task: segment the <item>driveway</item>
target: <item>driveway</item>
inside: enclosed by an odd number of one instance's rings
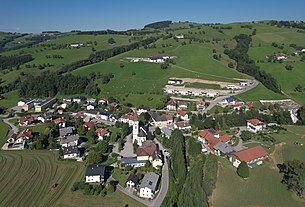
[[[16,117],[13,117],[9,118],[3,119],[3,122],[10,126],[11,128],[11,129],[9,133],[9,134],[18,133],[19,130],[18,127],[17,127],[13,124],[9,122],[10,120],[15,119],[16,119]]]

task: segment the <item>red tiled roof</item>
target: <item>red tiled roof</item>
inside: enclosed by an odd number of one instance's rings
[[[241,161],[250,162],[256,159],[267,156],[267,152],[263,149],[263,147],[259,145],[259,146],[254,147],[250,148],[240,151],[234,153],[233,155],[239,159]]]
[[[257,119],[249,119],[251,120],[247,120],[247,122],[252,123],[250,124],[257,126],[262,125],[266,124],[265,123]]]
[[[158,156],[158,150],[157,146],[153,141],[149,140],[148,140],[144,142],[143,141],[142,147],[137,148],[136,153],[137,156],[150,156],[154,158],[155,160]]]
[[[109,133],[107,129],[99,128],[95,131],[99,136],[103,136],[102,137],[106,134]]]
[[[180,116],[185,116],[186,112],[185,112],[181,110],[177,111],[177,114]]]
[[[101,98],[98,100],[106,102],[108,101],[108,98]]]
[[[62,117],[63,118],[58,118],[54,120],[54,122],[55,124],[64,123],[66,122],[66,119]]]
[[[167,102],[166,105],[167,107],[169,105],[176,106],[176,102],[172,100],[171,100]]]
[[[219,140],[222,142],[226,142],[225,143],[231,140],[231,137],[229,135],[225,134],[226,135],[220,136]]]
[[[92,128],[94,125],[94,123],[92,122],[86,122],[82,125],[88,128]]]
[[[129,113],[124,115],[120,118],[125,119],[131,120],[134,121],[139,119],[133,114]]]
[[[78,112],[75,116],[76,119],[80,118],[83,119],[88,116],[82,113]]]
[[[232,106],[235,108],[240,107],[242,106],[240,104],[236,104]]]
[[[208,145],[212,150],[214,146],[214,145],[220,141],[222,141],[214,136],[219,134],[219,132],[213,129],[207,129],[202,131],[201,130],[198,135],[203,138],[207,141]]]
[[[254,104],[252,103],[246,103],[246,104],[249,108],[253,108],[254,106]]]
[[[29,139],[33,138],[33,131],[30,129],[25,129],[19,133],[18,136],[19,137],[25,137]]]
[[[173,117],[169,114],[163,114],[162,116],[166,118],[167,121],[173,120]]]
[[[27,120],[29,124],[30,122],[31,124],[34,120],[34,118],[32,116],[28,115],[24,116],[19,118],[19,123],[22,124],[24,124]]]

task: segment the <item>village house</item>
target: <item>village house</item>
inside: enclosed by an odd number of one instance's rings
[[[18,121],[19,126],[26,126],[34,122],[34,118],[30,115],[27,115],[19,118],[19,123]]]
[[[94,98],[87,98],[86,101],[87,104],[96,104],[97,100]]]
[[[240,86],[244,87],[248,86],[249,82],[247,81],[240,81]]]
[[[105,176],[106,166],[101,164],[90,164],[89,166],[88,164],[85,175],[86,179],[86,183],[103,183],[104,181]]]
[[[109,119],[110,114],[109,113],[105,111],[106,112],[102,112],[99,114],[99,118],[106,121]]]
[[[131,126],[133,125],[136,118],[134,114],[130,113],[129,113],[127,114],[126,114],[120,117],[119,120],[121,122],[130,124],[128,125]]]
[[[149,58],[149,62],[162,63],[164,63],[167,59],[171,58],[167,55],[163,54],[152,54]]]
[[[150,109],[149,107],[143,105],[139,106],[136,110],[137,114],[140,115],[143,113],[147,113]]]
[[[85,97],[81,96],[79,96],[74,98],[73,97],[72,102],[75,103],[79,104],[85,100]]]
[[[181,119],[183,121],[188,121],[189,119],[189,117],[187,113],[181,110],[177,111],[176,117]]]
[[[84,43],[71,43],[69,46],[69,47],[74,48],[78,48],[84,45],[82,44]]]
[[[175,34],[175,38],[179,39],[183,39],[184,37],[184,35],[182,34]]]
[[[120,167],[122,168],[124,168],[128,166],[135,168],[142,167],[144,167],[147,163],[149,161],[145,160],[137,160],[137,157],[118,157],[118,159],[120,162]]]
[[[137,175],[131,175],[127,178],[126,183],[126,187],[134,191],[136,191],[138,184],[138,179]]]
[[[156,127],[163,127],[173,123],[173,118],[172,116],[168,114],[164,114],[160,115],[158,113],[154,112],[153,113],[152,111],[151,116],[153,123],[153,125]]]
[[[95,108],[95,106],[90,104],[86,106],[86,110],[94,110]]]
[[[76,132],[75,128],[73,127],[66,127],[64,128],[60,128],[59,130],[59,134],[61,138],[62,136],[62,138],[66,136],[75,134]]]
[[[261,131],[266,128],[266,123],[263,122],[257,119],[251,119],[246,121],[247,123],[247,130],[251,132],[256,133],[260,131]]]
[[[79,135],[77,134],[73,135],[69,135],[62,138],[61,137],[60,143],[62,147],[77,146],[78,146],[79,139]]]
[[[188,107],[188,103],[183,101],[178,101],[178,110],[186,110]]]
[[[95,131],[98,137],[99,142],[100,141],[104,139],[104,137],[109,137],[110,135],[110,133],[107,129],[99,128],[97,129],[95,130],[97,131]]]
[[[175,123],[174,124],[174,128],[184,131],[188,131],[191,130],[191,124],[190,124],[186,122],[177,122]]]
[[[233,164],[233,166],[237,168],[242,161],[246,162],[250,168],[253,168],[257,166],[257,165],[261,165],[264,159],[265,159],[268,157],[267,153],[262,146],[258,145],[260,146],[253,147],[243,150],[236,152],[231,155],[230,160]]]
[[[159,148],[158,147],[155,142],[151,140],[146,140],[148,141],[143,142],[141,147],[137,148],[136,152],[137,158],[137,160],[148,161],[151,163],[154,168],[156,168],[163,165],[163,163]]]
[[[231,96],[229,97],[224,99],[220,102],[218,104],[223,107],[228,106],[232,106],[236,104],[236,98],[235,98]]]
[[[33,131],[30,129],[25,129],[20,132],[15,140],[15,143],[22,143],[27,140],[31,140],[33,137]]]
[[[219,141],[221,142],[217,142],[214,146],[213,148],[214,150],[214,154],[218,156],[227,156],[234,152],[234,150],[231,146],[230,144],[223,142]]]
[[[64,159],[77,159],[79,156],[79,150],[77,146],[70,146],[66,147],[63,147],[63,151]]]
[[[63,118],[58,118],[54,120],[54,123],[60,128],[64,128],[66,126],[66,122],[67,122],[65,118],[61,117]]]
[[[204,106],[206,105],[205,101],[201,100],[197,101],[196,102],[196,108],[198,111],[203,110],[201,111],[205,110],[206,107]]]
[[[104,104],[108,104],[108,98],[100,98],[98,102],[98,104],[103,105]]]
[[[159,179],[159,175],[153,172],[148,172],[150,173],[145,174],[139,187],[139,196],[143,198],[152,199],[154,198],[155,192],[156,194]]]
[[[72,102],[72,98],[68,97],[64,97],[62,100],[63,102],[67,104],[71,104]]]
[[[233,105],[233,110],[237,111],[236,110],[238,111],[241,110],[243,106],[241,104],[237,103],[238,104]]]
[[[168,110],[176,110],[177,105],[175,101],[171,100],[167,102],[165,108]]]
[[[227,144],[231,141],[231,137],[228,135],[227,134],[220,136],[219,132],[213,129],[206,129],[204,130],[199,132],[198,135],[198,141],[199,141],[204,144],[208,144],[207,145],[210,149],[214,151],[214,146],[219,142],[227,143]]]
[[[90,121],[86,122],[82,125],[89,130],[93,128],[94,127],[94,123]]]
[[[109,115],[109,119],[112,123],[113,122],[119,121],[119,120],[121,116],[118,114],[111,114]]]

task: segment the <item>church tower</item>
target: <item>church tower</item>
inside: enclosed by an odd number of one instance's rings
[[[139,125],[139,119],[137,113],[134,113],[133,128],[133,143],[134,143],[136,139],[138,142]]]

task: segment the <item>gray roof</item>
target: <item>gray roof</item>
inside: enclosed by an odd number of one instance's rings
[[[100,165],[95,164],[92,164],[88,165],[88,166],[86,170],[86,174],[84,175],[89,176],[93,176],[97,175],[104,176],[105,172],[106,165],[104,165],[98,164]]]
[[[169,137],[171,136],[172,132],[172,130],[167,127],[162,127],[161,129],[162,133]]]
[[[138,134],[138,137],[146,137],[147,135],[143,128],[141,127]]]
[[[224,154],[228,154],[234,151],[232,147],[228,144],[223,142],[219,142],[215,144],[214,147],[215,150],[219,150],[220,152]]]
[[[150,172],[146,174],[145,175],[140,185],[140,188],[144,188],[146,187],[152,190],[153,192],[157,190],[157,186],[159,178],[159,174],[158,176],[157,174],[153,172]]]
[[[66,137],[61,139],[61,145],[76,141],[77,140],[79,139],[79,135],[77,134],[75,135],[66,136]]]
[[[159,116],[156,112],[152,112],[151,115],[152,118],[156,121],[167,121],[167,119],[163,116]]]
[[[139,183],[138,182],[138,177],[135,175],[130,175],[126,181],[126,182],[131,181],[135,184]]]
[[[62,137],[66,136],[70,134],[70,135],[74,133],[75,128],[73,127],[67,127],[65,128],[60,128],[59,131],[60,136]]]
[[[63,154],[66,155],[76,153],[78,153],[78,149],[77,146],[71,146],[67,147],[63,147]]]
[[[137,160],[137,158],[135,157],[122,157],[121,159],[121,163],[124,164],[128,165],[140,163],[145,163],[148,161],[142,160]]]

